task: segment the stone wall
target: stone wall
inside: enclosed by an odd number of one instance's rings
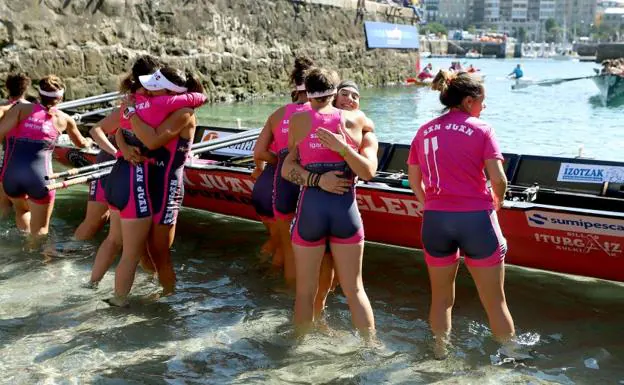
[[[354,79],[363,85],[382,85],[401,81],[412,75],[417,53],[397,50],[366,50],[363,25],[356,21],[355,10],[314,4],[295,4],[289,0],[265,0],[243,1],[217,0],[13,0],[0,2],[0,81],[13,71],[25,71],[35,79],[51,73],[61,76],[67,84],[67,98],[72,99],[114,90],[121,74],[128,70],[134,58],[146,53],[160,56],[170,64],[191,69],[200,75],[212,102],[268,95],[288,91],[288,75],[296,54],[309,55],[320,65],[337,69],[342,77]],[[368,13],[365,19],[384,21],[386,16],[379,13]]]

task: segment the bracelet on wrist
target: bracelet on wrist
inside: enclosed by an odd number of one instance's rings
[[[347,155],[348,151],[348,147],[346,146],[343,147],[343,148],[338,151],[338,153],[341,157],[345,158]]]

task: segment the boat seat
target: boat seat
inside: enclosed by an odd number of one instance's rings
[[[513,185],[529,187],[537,184],[541,189],[551,189],[557,191],[588,194],[600,196],[602,193],[602,183],[589,183],[562,181],[558,180],[561,167],[563,163],[585,165],[619,165],[614,162],[602,162],[589,159],[563,158],[527,155],[523,155],[519,157],[517,167],[514,178],[510,180]]]
[[[381,170],[387,161],[389,155],[393,145],[391,143],[383,142],[379,142],[378,152],[377,153],[378,165],[377,170]]]
[[[604,182],[602,186],[602,190],[601,195],[607,197],[624,199],[624,183],[616,183]]]
[[[410,149],[410,145],[404,144],[394,144],[390,150],[388,154],[388,158],[383,167],[380,171],[387,173],[401,173],[407,174],[408,167],[407,162],[408,157]]]

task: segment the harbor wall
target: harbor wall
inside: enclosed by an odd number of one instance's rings
[[[67,83],[67,99],[82,97],[116,89],[121,74],[127,71],[135,57],[147,53],[159,56],[169,64],[193,70],[200,76],[211,101],[227,101],[289,92],[288,76],[296,55],[309,55],[320,66],[337,69],[341,77],[354,79],[363,86],[381,86],[403,81],[413,75],[417,55],[416,51],[396,50],[366,50],[363,25],[355,8],[288,0],[231,1],[227,0],[98,0],[22,0],[0,2],[0,82],[11,72],[24,71],[36,80],[51,73],[61,76]],[[381,7],[363,14],[366,20],[402,23],[411,23],[411,18],[406,13],[394,14]]]
[[[624,43],[604,43],[599,45],[597,50],[596,57],[596,62],[602,62],[603,60],[610,59],[624,58]]]

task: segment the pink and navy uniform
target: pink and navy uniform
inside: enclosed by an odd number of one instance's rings
[[[284,114],[280,123],[277,128],[273,132],[275,147],[278,157],[278,162],[276,166],[274,177],[273,200],[273,210],[276,219],[289,220],[296,210],[298,198],[300,190],[300,186],[292,183],[281,176],[281,171],[284,160],[288,154],[288,137],[289,121],[291,116],[296,113],[311,110],[310,103],[299,104],[297,103],[292,103],[285,106]]]
[[[320,174],[331,171],[340,171],[344,173],[343,177],[351,179],[353,183],[349,191],[342,195],[334,194],[323,190],[319,187],[303,187],[299,200],[295,218],[292,228],[292,240],[294,244],[311,247],[324,245],[328,242],[344,244],[356,244],[364,241],[364,232],[361,218],[355,198],[355,177],[346,162],[340,155],[321,144],[316,133],[320,126],[334,133],[344,133],[349,145],[357,151],[359,147],[344,130],[344,124],[341,110],[334,109],[332,113],[322,114],[312,109],[308,112],[312,118],[312,124],[309,133],[298,145],[300,163],[307,171]]]
[[[148,188],[153,210],[153,222],[157,224],[166,225],[173,225],[176,223],[179,211],[181,207],[184,194],[183,171],[190,149],[190,140],[185,138],[177,137],[160,148],[149,152],[150,162],[148,166],[149,181]]]
[[[46,187],[46,177],[52,173],[52,153],[56,141],[60,133],[53,123],[53,117],[46,108],[37,103],[28,117],[20,122],[18,126],[12,130],[6,140],[3,186],[7,195],[12,198],[22,198],[26,197],[36,203],[43,204],[53,202],[55,195],[54,191],[48,191]]]
[[[108,175],[105,176],[91,182],[89,186],[89,196],[88,200],[91,201],[106,204],[105,187],[109,177]],[[96,157],[96,163],[101,163],[110,161],[115,159],[116,157],[106,152],[107,151],[100,150]],[[108,135],[108,139],[115,145],[115,140],[114,135]]]
[[[107,183],[105,190],[108,203],[112,208],[120,211],[121,218],[126,219],[144,218],[152,216],[153,212],[149,187],[150,186],[148,164],[152,162],[156,165],[165,169],[174,163],[174,159],[178,159],[180,152],[173,148],[188,148],[187,144],[169,143],[163,148],[171,154],[162,159],[151,159],[136,165],[133,165],[122,158],[118,158],[109,176],[109,180],[115,183]],[[187,93],[178,95],[167,95],[152,97],[136,93],[136,112],[139,118],[149,125],[155,128],[163,122],[171,112],[184,108],[197,108],[206,102],[206,96],[200,93]],[[139,147],[145,155],[149,155],[145,147],[132,132],[129,120],[122,117],[120,121],[124,138],[129,145]],[[162,179],[157,179],[162,183],[159,187],[163,198],[171,194],[168,190],[172,187]],[[165,170],[159,174],[169,176]],[[157,169],[151,168],[158,175]],[[187,157],[186,150],[182,156]]]
[[[503,160],[493,129],[483,121],[463,112],[454,110],[427,123],[420,128],[412,143],[407,164],[420,166],[425,189],[425,202],[422,235],[427,263],[433,266],[446,266],[458,262],[460,250],[466,255],[466,263],[472,266],[491,266],[500,263],[504,258],[506,251],[506,243],[499,226],[493,202],[492,194],[486,184],[485,161],[491,159]]]
[[[14,129],[6,135],[2,142],[0,150],[0,183],[2,183],[6,162],[8,161],[8,157],[4,155],[6,155],[6,150],[8,147],[8,140],[10,136],[14,134]],[[22,99],[10,102],[11,107],[12,106],[19,103],[30,103]]]
[[[263,171],[254,183],[252,194],[252,203],[259,217],[264,221],[273,220],[274,218],[273,201],[273,196],[275,173],[276,168],[273,164],[267,163]],[[268,150],[275,154],[277,153],[276,141],[273,141]]]

